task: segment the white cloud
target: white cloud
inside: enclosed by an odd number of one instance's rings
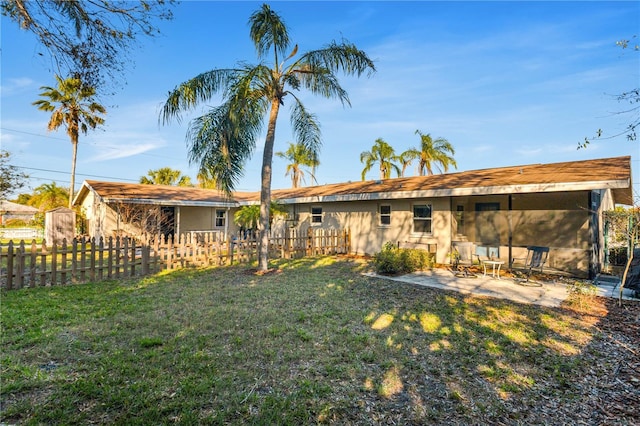
[[[7,79],[7,83],[0,86],[0,91],[2,94],[2,96],[8,96],[16,94],[22,93],[34,86],[35,81],[31,79],[26,77],[20,78],[11,78]]]

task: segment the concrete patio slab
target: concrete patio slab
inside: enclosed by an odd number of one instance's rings
[[[367,275],[374,277],[435,288],[455,291],[465,294],[479,295],[511,300],[516,302],[533,304],[550,307],[557,307],[568,297],[568,293],[566,284],[554,283],[534,284],[523,285],[510,278],[495,279],[490,275],[485,276],[481,274],[473,278],[456,276],[451,271],[444,269],[435,269],[428,271],[420,271],[400,276],[383,276],[372,273]]]
[[[445,269],[435,269],[427,271],[420,271],[400,276],[386,276],[369,273],[365,275],[382,279],[459,292],[463,294],[486,296],[549,307],[558,307],[569,296],[567,284],[554,282],[534,283],[521,283],[512,278],[495,279],[490,275],[479,274],[475,277],[458,277],[452,271]],[[619,294],[619,284],[612,286],[598,286],[596,292],[598,296],[618,298]],[[639,300],[632,297],[631,291],[625,290],[623,298],[627,300]]]

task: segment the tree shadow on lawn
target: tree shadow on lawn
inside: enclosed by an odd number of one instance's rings
[[[566,308],[551,309],[386,281],[381,283],[360,273],[369,266],[360,258],[322,257],[273,262],[279,272],[259,276],[242,266],[184,271],[104,286],[73,287],[43,291],[39,297],[52,299],[67,314],[58,321],[52,311],[33,303],[21,310],[21,300],[28,292],[15,293],[4,299],[1,311],[11,313],[7,326],[31,327],[34,337],[18,343],[11,330],[7,334],[6,354],[3,361],[2,421],[124,423],[174,423],[287,424],[334,423],[344,424],[559,423],[568,418],[603,419],[597,408],[583,402],[590,396],[581,377],[603,380],[613,366],[593,364],[603,358],[597,328],[606,317],[606,311],[579,312]],[[32,376],[50,360],[60,367]]]

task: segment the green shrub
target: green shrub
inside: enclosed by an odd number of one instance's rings
[[[409,249],[399,248],[391,242],[387,242],[379,253],[375,253],[373,261],[376,273],[387,275],[393,275],[413,272],[417,270],[422,270],[431,268],[434,264],[434,258],[433,254],[421,249]]]

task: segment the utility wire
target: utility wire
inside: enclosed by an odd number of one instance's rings
[[[138,182],[138,180],[114,177],[95,175],[79,173],[76,173],[76,176],[94,177],[95,178],[108,179],[122,181]],[[63,174],[67,174],[70,172],[54,170],[37,168],[33,168],[24,166],[19,166],[17,165],[14,167],[26,170],[30,170],[47,172]]]

